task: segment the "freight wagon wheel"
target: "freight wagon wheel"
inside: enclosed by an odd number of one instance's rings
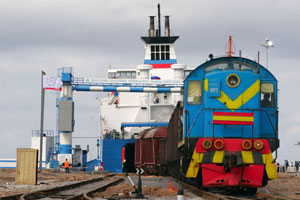
[[[160,171],[160,175],[162,176],[166,176],[167,174],[168,169],[166,165],[162,165],[164,166],[161,166]]]

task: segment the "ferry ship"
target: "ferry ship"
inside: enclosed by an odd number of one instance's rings
[[[153,92],[149,93],[111,92],[107,97],[100,99],[100,119],[102,129],[100,151],[100,159],[103,163],[104,170],[112,172],[122,172],[122,147],[128,143],[135,142],[135,137],[140,131],[150,127],[161,126],[167,126],[172,113],[177,102],[182,100],[182,94],[178,93],[157,93]],[[145,45],[145,56],[143,64],[137,65],[135,69],[108,69],[108,78],[131,83],[139,83],[139,80],[144,82],[146,78],[149,84],[171,84],[181,84],[185,78],[193,69],[182,64],[178,64],[174,48],[174,44],[180,36],[171,36],[169,18],[169,16],[165,16],[165,23],[164,36],[161,35],[161,24],[160,7],[158,3],[158,15],[156,21],[154,16],[150,16],[150,26],[148,32],[148,36],[140,37]],[[157,29],[154,26],[157,20]]]

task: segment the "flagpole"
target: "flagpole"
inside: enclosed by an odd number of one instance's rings
[[[39,167],[40,173],[42,170],[42,161],[43,155],[42,157],[43,153],[42,155],[43,149],[43,133],[44,117],[44,105],[45,93],[45,89],[43,87],[43,76],[47,74],[43,71],[41,73],[41,113],[40,130],[40,157],[39,161],[40,159]]]

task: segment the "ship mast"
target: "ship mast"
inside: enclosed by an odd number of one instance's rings
[[[160,14],[160,5],[159,3],[157,9],[158,7],[158,37],[161,37],[161,23],[160,19],[161,21]]]

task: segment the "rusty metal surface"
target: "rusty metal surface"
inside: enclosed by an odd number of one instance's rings
[[[160,127],[158,128],[152,129],[148,129],[140,133],[139,136],[136,141],[135,150],[136,148],[135,157],[135,166],[141,168],[145,169],[147,173],[152,174],[159,174],[159,167],[161,166],[159,161],[162,161],[166,163],[166,161],[160,160],[159,156],[161,151],[159,147],[165,148],[164,144],[160,145],[160,141],[163,141],[167,136],[167,128],[165,127]],[[163,157],[160,159],[164,159]]]
[[[183,125],[181,119],[183,109],[179,102],[175,108],[175,109],[173,113],[169,122],[168,128],[167,145],[168,149],[167,150],[167,158],[168,162],[172,162],[177,160],[178,158],[178,144],[183,138],[182,139]]]

